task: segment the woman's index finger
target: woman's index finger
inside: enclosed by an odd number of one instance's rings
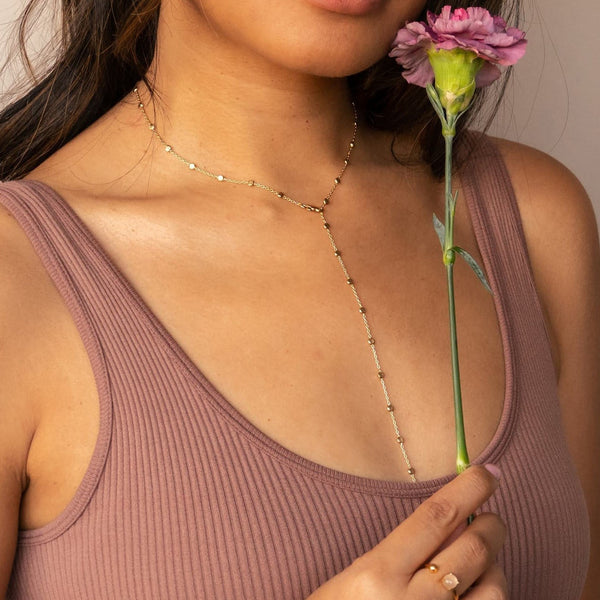
[[[498,479],[484,466],[472,466],[443,487],[422,503],[418,508],[371,551],[389,553],[398,560],[398,566],[401,571],[410,575],[432,556],[432,555],[460,524],[489,498],[498,487]]]

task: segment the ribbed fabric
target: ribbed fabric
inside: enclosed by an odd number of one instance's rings
[[[53,191],[39,182],[25,181],[0,184],[0,199],[24,229],[77,323],[96,377],[100,406],[100,432],[92,461],[72,502],[55,521],[37,530],[21,531],[8,594],[9,600],[116,600],[231,599],[300,600],[382,539],[432,493],[453,477],[415,483],[373,480],[333,471],[292,453],[257,430],[212,387],[142,301],[71,208]],[[584,498],[568,453],[561,425],[556,384],[546,331],[532,277],[515,199],[506,169],[493,145],[484,140],[463,179],[476,236],[493,289],[505,352],[506,398],[499,429],[476,463],[495,462],[503,471],[501,486],[485,508],[499,513],[508,525],[508,539],[499,558],[509,580],[511,600],[579,600],[586,573],[589,549],[589,528]]]

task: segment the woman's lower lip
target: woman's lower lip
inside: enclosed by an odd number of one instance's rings
[[[386,0],[306,0],[311,4],[320,8],[333,12],[350,15],[361,15],[366,14],[380,7]]]

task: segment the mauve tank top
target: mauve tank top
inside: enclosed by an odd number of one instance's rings
[[[193,599],[301,600],[376,544],[453,475],[417,483],[376,480],[345,474],[304,459],[264,435],[226,401],[188,358],[120,272],[73,210],[53,191],[39,182],[23,181],[0,184],[0,201],[21,225],[65,301],[77,325],[91,361],[99,392],[100,430],[93,457],[75,497],[56,520],[36,530],[21,531],[8,593],[9,600],[160,600]],[[507,575],[511,600],[580,600],[589,558],[589,524],[584,498],[568,451],[561,423],[556,382],[546,331],[531,272],[517,205],[505,166],[493,144],[485,140],[463,177],[464,190],[481,254],[494,292],[504,351],[506,380],[505,403],[497,433],[475,463],[495,462],[504,472],[500,487],[484,508],[501,514],[509,529],[499,560]]]

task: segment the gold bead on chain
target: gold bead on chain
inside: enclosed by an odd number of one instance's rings
[[[357,111],[354,103],[352,103],[354,114],[353,134],[340,172],[334,179],[331,189],[319,206],[309,204],[296,201],[283,192],[270,186],[251,179],[236,179],[220,174],[212,172],[188,160],[178,153],[171,144],[165,141],[148,115],[137,87],[133,91],[139,108],[149,129],[161,144],[166,152],[171,155],[192,170],[220,182],[259,188],[310,212],[317,213],[320,217],[334,253],[346,278],[346,282],[353,294],[358,306],[358,311],[362,319],[367,335],[367,341],[371,350],[376,368],[377,375],[386,401],[386,408],[391,420],[396,438],[396,442],[400,449],[407,467],[407,471],[412,481],[416,483],[415,470],[412,466],[406,450],[404,438],[401,434],[395,412],[395,408],[391,401],[385,379],[385,374],[382,369],[371,328],[366,315],[367,311],[361,300],[353,279],[350,275],[331,231],[331,226],[326,218],[325,211],[348,166],[352,152],[355,146],[358,127]]]

